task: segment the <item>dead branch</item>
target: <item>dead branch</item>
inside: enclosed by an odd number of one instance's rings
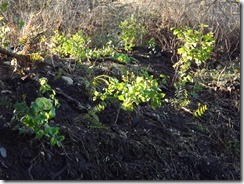
[[[74,99],[65,93],[59,88],[56,88],[56,93],[61,96],[65,98],[68,102],[72,103],[76,108],[83,112],[87,112],[89,111],[89,107],[86,105],[85,104],[83,105],[78,101],[75,99]]]

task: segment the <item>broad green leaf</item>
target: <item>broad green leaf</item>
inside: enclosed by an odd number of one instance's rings
[[[121,91],[122,90],[124,89],[124,83],[119,83],[117,87],[117,89]]]
[[[32,102],[31,105],[30,109],[30,113],[34,116],[38,113],[40,109],[38,107],[36,103]]]
[[[38,107],[39,108],[45,110],[51,110],[52,106],[51,100],[44,97],[40,97],[35,100],[37,101],[35,101]]]
[[[49,114],[50,118],[54,118],[56,115],[56,109],[53,107],[49,112]]]
[[[42,130],[38,130],[40,131],[36,132],[36,136],[34,136],[38,139],[42,138],[44,134],[44,131]]]
[[[124,101],[125,100],[124,95],[119,95],[118,98],[120,101]]]

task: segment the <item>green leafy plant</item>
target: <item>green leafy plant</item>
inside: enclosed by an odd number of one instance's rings
[[[156,43],[155,38],[150,38],[148,42],[147,41],[147,46],[150,51],[149,50],[149,54],[156,54]]]
[[[185,83],[189,82],[193,82],[193,75],[189,74],[189,70],[193,62],[199,67],[202,64],[206,62],[206,60],[210,58],[212,50],[213,50],[215,41],[213,36],[213,32],[210,32],[206,34],[203,33],[205,27],[209,27],[207,25],[201,24],[199,30],[195,30],[188,27],[184,29],[174,29],[173,34],[176,35],[182,44],[181,45],[178,49],[178,54],[182,55],[179,61],[172,66],[175,68],[179,68],[178,72],[181,82]]]
[[[68,35],[61,34],[57,32],[55,32],[55,34],[52,38],[51,40],[53,44],[52,51],[52,52],[57,53],[64,57],[67,56],[71,56],[78,60],[78,61],[82,62],[82,60],[87,59],[88,61],[92,58],[96,59],[101,58],[107,56],[114,56],[114,47],[112,43],[112,41],[108,41],[105,45],[102,46],[102,48],[95,48],[93,49],[89,47],[91,42],[91,38],[82,31],[80,31],[72,35],[68,34]]]
[[[35,53],[31,53],[30,55],[30,59],[33,61],[42,61],[45,59],[39,54],[41,53],[36,52]]]
[[[115,53],[115,51],[114,46],[112,41],[111,40],[107,42],[106,43],[106,44],[102,46],[102,48],[95,49],[94,48],[92,57],[96,59],[98,58],[107,57],[105,56],[110,56],[114,57]]]
[[[138,60],[136,58],[132,57],[127,54],[116,52],[115,54],[114,52],[113,58],[117,60],[125,63],[138,62]]]
[[[3,1],[5,2],[1,2],[0,7],[0,13],[5,12],[7,12],[9,6],[9,2],[7,1]]]
[[[7,37],[7,33],[11,30],[10,29],[7,24],[3,21],[4,19],[4,17],[0,15],[0,45],[4,47],[10,46],[9,45],[9,41]]]
[[[64,140],[64,136],[60,135],[59,134],[59,127],[55,126],[50,126],[49,124],[50,120],[54,118],[56,114],[56,109],[59,105],[58,101],[55,97],[55,90],[54,90],[47,84],[47,80],[45,78],[41,78],[40,80],[39,78],[40,87],[40,91],[42,94],[47,93],[49,93],[49,98],[43,97],[38,97],[34,102],[33,101],[29,107],[27,106],[26,102],[18,103],[15,106],[14,115],[14,119],[20,120],[20,121],[23,126],[19,128],[21,134],[22,133],[35,133],[35,137],[38,139],[42,138],[44,136],[50,139],[50,144],[52,145],[56,145],[60,146],[61,145],[61,141]]]
[[[96,106],[91,110],[89,111],[87,115],[88,115],[88,121],[90,121],[91,125],[88,127],[92,128],[105,129],[109,128],[106,125],[101,122],[98,115],[96,114],[100,111],[104,109],[104,108],[103,104],[100,104]]]
[[[208,108],[206,107],[208,106],[204,104],[203,106],[201,103],[198,103],[198,107],[194,112],[194,116],[196,117],[200,117],[206,112]]]
[[[191,101],[190,100],[188,92],[186,88],[181,85],[175,84],[176,91],[175,92],[175,100],[174,98],[173,103],[180,106],[181,107],[185,107],[190,104]]]
[[[187,106],[190,102],[188,92],[186,88],[186,83],[196,83],[196,90],[200,89],[198,84],[200,79],[195,75],[196,73],[191,67],[194,62],[197,66],[199,71],[201,66],[211,57],[211,53],[214,47],[215,40],[211,31],[204,35],[204,28],[208,27],[207,25],[201,24],[199,29],[197,30],[187,27],[183,29],[174,29],[173,34],[176,35],[180,42],[180,46],[178,49],[178,54],[180,54],[180,60],[173,65],[175,69],[177,78],[174,84],[176,91],[176,96],[178,97],[181,106]]]
[[[114,56],[114,58],[118,60],[123,62],[128,63],[131,61],[131,57],[126,54],[120,53],[116,53]]]
[[[80,31],[72,35],[69,35],[71,34],[66,35],[62,33],[55,32],[55,34],[51,39],[53,43],[53,45],[52,52],[60,54],[62,56],[67,56],[72,55],[70,56],[74,57],[80,61],[84,60],[82,59],[87,59],[89,60],[91,56],[91,51],[88,47],[91,41],[91,39],[82,31]]]
[[[121,102],[121,109],[133,111],[134,105],[138,105],[144,102],[149,102],[151,107],[155,109],[156,108],[161,106],[161,99],[164,98],[165,94],[161,93],[161,89],[158,86],[158,82],[152,77],[154,76],[150,76],[145,71],[142,76],[137,76],[132,72],[127,72],[127,74],[122,76],[122,80],[121,82],[116,78],[111,77],[106,75],[97,76],[94,80],[93,84],[96,86],[102,86],[98,84],[105,83],[106,87],[104,87],[101,91],[97,90],[94,90],[94,96],[93,101],[100,99],[103,103],[99,105],[102,110],[107,104],[103,102],[107,100],[109,101],[118,100]]]
[[[121,29],[121,33],[119,37],[119,39],[123,41],[124,43],[124,49],[127,51],[131,51],[134,46],[136,46],[136,44],[141,37],[146,33],[145,28],[137,19],[132,16],[128,19],[123,21],[119,24],[119,28]]]

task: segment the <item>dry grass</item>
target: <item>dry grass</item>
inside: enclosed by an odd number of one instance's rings
[[[132,15],[137,16],[147,27],[149,35],[155,37],[163,50],[174,51],[176,47],[176,41],[170,30],[171,27],[180,27],[185,26],[196,27],[201,23],[208,24],[210,29],[214,32],[217,40],[216,47],[216,51],[228,53],[229,59],[235,51],[240,52],[240,5],[233,0],[184,0],[180,1],[170,0],[94,0],[90,1],[86,0],[61,0],[8,0],[9,4],[9,11],[3,14],[11,28],[12,43],[17,44],[15,39],[31,32],[37,34],[44,31],[47,37],[53,34],[53,30],[58,30],[71,33],[75,32],[80,29],[84,30],[89,34],[97,39],[98,42],[102,42],[106,35],[111,35],[115,37],[118,31],[118,26],[121,21]],[[25,22],[25,26],[18,29],[18,22],[22,20]],[[5,2],[2,0],[0,2]]]
[[[160,42],[163,49],[168,50],[175,50],[175,41],[170,30],[171,27],[181,27],[188,26],[194,28],[203,23],[209,25],[209,29],[215,33],[216,41],[216,51],[228,53],[229,57],[236,51],[240,52],[240,5],[233,0],[229,1],[221,0],[223,1],[211,0],[184,0],[180,1],[168,0],[158,0],[152,1],[148,0],[147,2],[151,2],[145,11],[141,8],[148,16],[146,16],[148,20],[147,21],[149,24],[148,28],[150,33],[154,34],[155,38],[156,36]],[[138,6],[143,8],[143,2]]]

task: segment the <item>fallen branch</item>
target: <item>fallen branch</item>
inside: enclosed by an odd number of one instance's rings
[[[74,99],[68,95],[66,94],[62,91],[61,90],[60,88],[56,88],[56,92],[57,94],[62,96],[63,97],[69,102],[73,104],[76,108],[83,112],[89,112],[89,107],[84,107],[87,105],[82,105],[80,102],[75,99]]]

